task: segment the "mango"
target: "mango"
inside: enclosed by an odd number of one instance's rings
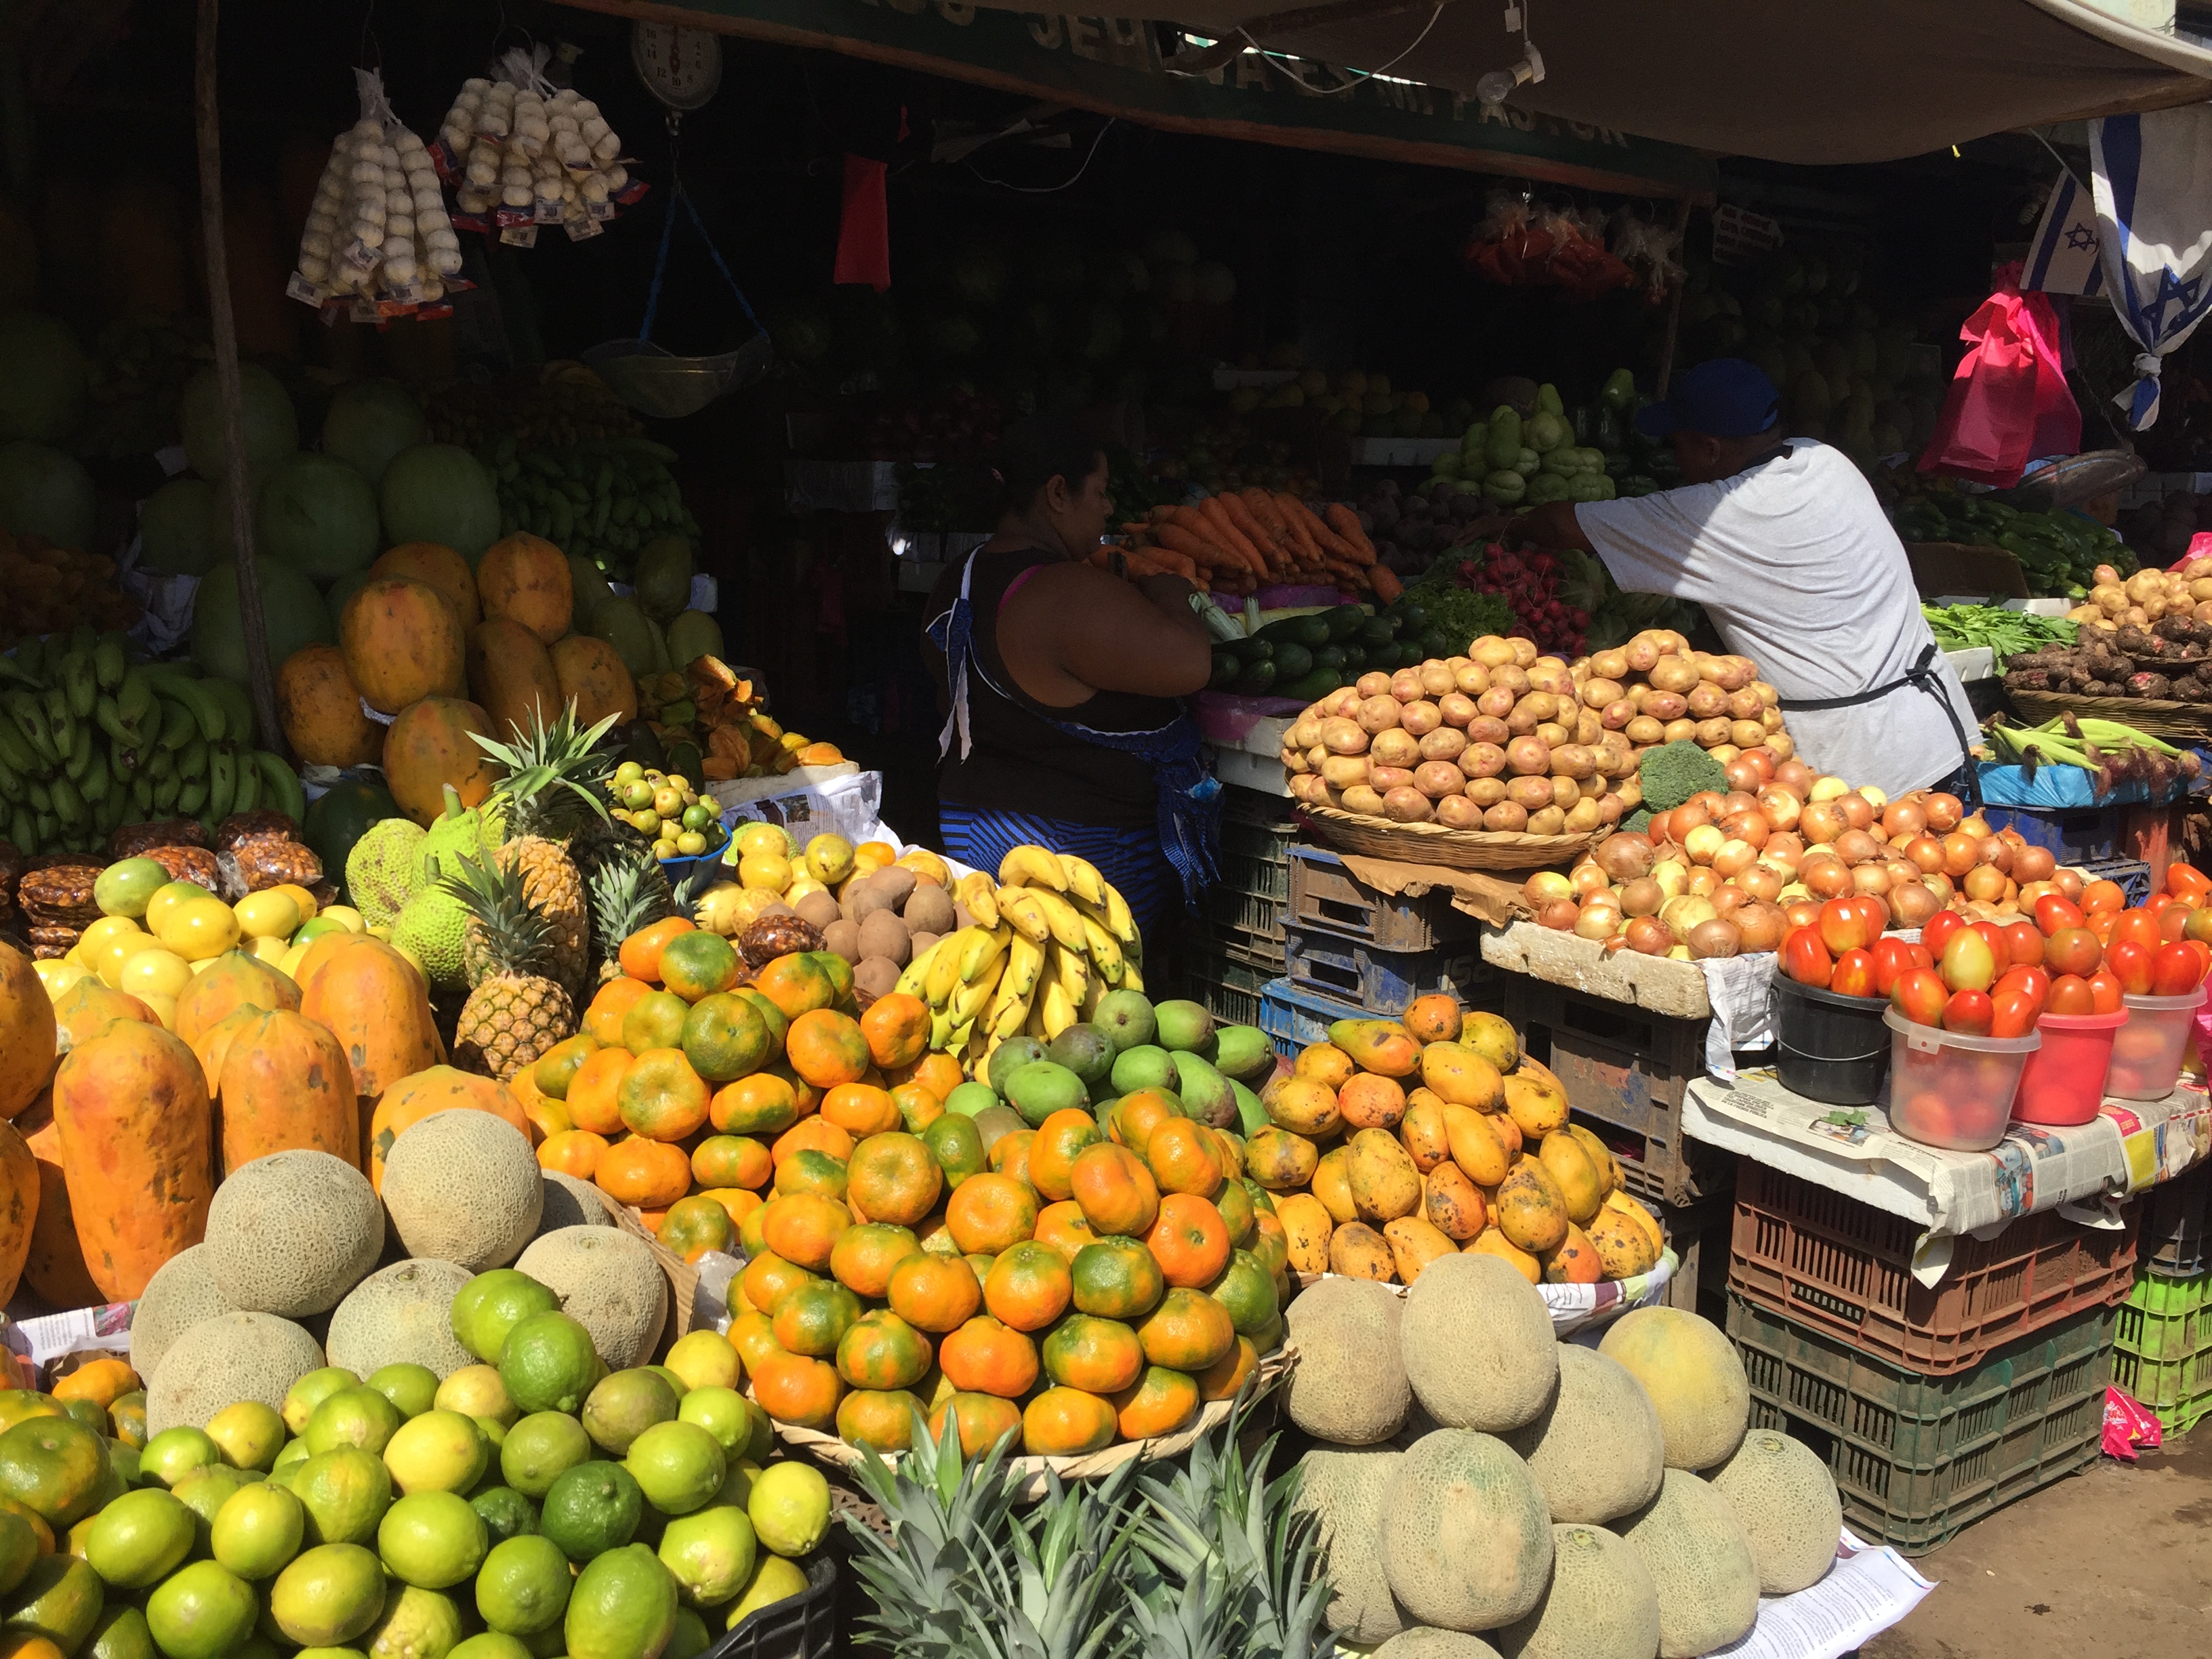
[[[1358,1218],[1358,1211],[1352,1195],[1349,1180],[1350,1152],[1347,1146],[1340,1146],[1322,1155],[1310,1185],[1312,1196],[1320,1202],[1337,1225]]]
[[[1430,1261],[1457,1253],[1457,1245],[1436,1226],[1417,1217],[1408,1216],[1392,1220],[1383,1229],[1400,1282],[1412,1285]]]
[[[1405,1091],[1395,1079],[1364,1073],[1357,1075],[1337,1091],[1337,1105],[1346,1124],[1355,1129],[1366,1128],[1394,1129],[1405,1115],[1407,1099]]]
[[[1316,1079],[1295,1076],[1273,1080],[1260,1096],[1272,1121],[1278,1127],[1302,1135],[1318,1138],[1334,1133],[1343,1124],[1334,1089]]]
[[[1398,1021],[1345,1020],[1332,1024],[1328,1033],[1331,1042],[1348,1054],[1359,1068],[1388,1077],[1411,1076],[1419,1067],[1420,1046]]]
[[[1446,1107],[1444,1115],[1453,1163],[1476,1185],[1492,1188],[1503,1182],[1513,1166],[1516,1149],[1509,1147],[1497,1127],[1504,1120],[1462,1107]]]
[[[1572,1135],[1589,1158],[1605,1194],[1608,1195],[1621,1186],[1621,1176],[1618,1163],[1605,1143],[1583,1125],[1570,1123],[1566,1131]]]
[[[1249,1085],[1272,1073],[1277,1059],[1269,1037],[1256,1026],[1231,1024],[1218,1027],[1216,1033],[1216,1050],[1213,1063],[1218,1071],[1236,1081]]]
[[[1266,1109],[1259,1097],[1244,1082],[1231,1079],[1231,1085],[1243,1132],[1249,1134],[1267,1125],[1268,1121]]]
[[[1461,1044],[1473,1049],[1490,1062],[1502,1074],[1513,1071],[1521,1061],[1521,1048],[1518,1036],[1510,1023],[1494,1012],[1470,1012],[1464,1015],[1457,1037]]]
[[[1324,1042],[1310,1045],[1300,1053],[1293,1066],[1293,1075],[1302,1078],[1310,1078],[1325,1085],[1333,1091],[1340,1087],[1354,1075],[1356,1068],[1349,1054],[1332,1042]]]
[[[1462,1243],[1480,1235],[1487,1218],[1486,1206],[1479,1190],[1455,1163],[1447,1161],[1427,1172],[1424,1177],[1424,1215],[1430,1223],[1451,1239]]]
[[[1406,1114],[1398,1126],[1399,1138],[1418,1168],[1425,1174],[1450,1157],[1447,1125],[1447,1109],[1436,1095],[1424,1088],[1417,1088],[1409,1093]]]
[[[1545,1283],[1594,1284],[1600,1279],[1601,1265],[1600,1253],[1578,1227],[1570,1224],[1561,1243],[1548,1251],[1538,1253]]]
[[[1080,1078],[1069,1068],[1049,1060],[1035,1060],[1017,1068],[1006,1079],[1002,1091],[1006,1101],[1032,1128],[1041,1125],[1057,1110],[1088,1108],[1091,1097]]]
[[[1082,1079],[1087,1089],[1100,1089],[1109,1082],[1116,1052],[1110,1036],[1103,1028],[1088,1022],[1079,1022],[1065,1028],[1048,1043],[1044,1057],[1068,1068]]]
[[[1346,1173],[1352,1196],[1360,1217],[1372,1223],[1384,1223],[1417,1212],[1422,1202],[1422,1177],[1406,1151],[1388,1131],[1367,1128],[1358,1132],[1347,1144],[1348,1159]]]
[[[1564,1240],[1569,1224],[1563,1194],[1540,1164],[1525,1156],[1498,1185],[1496,1207],[1498,1224],[1507,1239],[1526,1251],[1538,1253],[1553,1249]]]
[[[1570,1222],[1578,1224],[1589,1223],[1600,1212],[1605,1194],[1604,1186],[1583,1147],[1573,1135],[1562,1130],[1546,1134],[1539,1145],[1537,1157],[1562,1192]]]
[[[1586,1237],[1598,1255],[1603,1279],[1620,1280],[1646,1272],[1656,1263],[1656,1255],[1651,1250],[1650,1240],[1637,1224],[1621,1212],[1602,1207],[1599,1216],[1588,1225]]]
[[[1657,1219],[1641,1201],[1617,1189],[1607,1196],[1606,1208],[1626,1216],[1649,1241],[1650,1248],[1650,1261],[1655,1263],[1666,1249],[1665,1232]]]
[[[1445,992],[1420,996],[1408,1005],[1401,1019],[1409,1033],[1423,1043],[1456,1040],[1463,1027],[1462,1012],[1456,998]]]
[[[1534,1140],[1565,1126],[1568,1116],[1568,1103],[1564,1092],[1557,1085],[1517,1073],[1504,1079],[1504,1096],[1506,1109],[1524,1137]]]
[[[1328,1272],[1329,1241],[1336,1224],[1328,1210],[1310,1194],[1288,1194],[1277,1206],[1276,1214],[1286,1234],[1290,1267],[1297,1272],[1316,1273]],[[1618,1216],[1614,1218],[1621,1226],[1633,1226]]]
[[[1319,1150],[1311,1140],[1290,1130],[1270,1125],[1258,1131],[1247,1140],[1245,1147],[1246,1170],[1261,1186],[1273,1192],[1292,1192],[1309,1187],[1319,1161]]]
[[[1203,1053],[1214,1038],[1215,1027],[1212,1016],[1205,1007],[1194,1001],[1177,1000],[1155,1003],[1156,1041],[1162,1048],[1179,1053]]]
[[[1109,1075],[1113,1091],[1124,1094],[1147,1088],[1180,1091],[1181,1087],[1176,1059],[1164,1048],[1152,1044],[1139,1044],[1121,1050],[1112,1062]]]
[[[1341,1275],[1389,1282],[1395,1270],[1395,1259],[1386,1240],[1371,1227],[1356,1221],[1337,1227],[1331,1235],[1328,1249],[1329,1271]]]
[[[1243,1137],[1224,1127],[1214,1126],[1212,1133],[1220,1156],[1224,1176],[1231,1180],[1240,1180],[1244,1172],[1245,1144]]]
[[[1537,1258],[1513,1243],[1497,1225],[1492,1225],[1464,1248],[1464,1253],[1494,1255],[1509,1262],[1533,1285],[1542,1283],[1541,1267]]]
[[[1422,1084],[1449,1104],[1471,1108],[1481,1111],[1495,1110],[1503,1097],[1503,1081],[1497,1069],[1476,1052],[1456,1043],[1431,1042],[1422,1048],[1420,1058]]]

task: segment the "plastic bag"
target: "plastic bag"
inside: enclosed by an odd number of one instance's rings
[[[2047,295],[2022,293],[2016,285],[2021,268],[2016,263],[2000,271],[1994,293],[1962,325],[1960,336],[1969,346],[1955,373],[1935,432],[1919,462],[1919,471],[1963,477],[2006,489],[2018,483],[2028,462],[2037,457],[2078,453],[2081,437],[2081,415],[2063,372],[2057,319]]]
[[[2162,1444],[2162,1426],[2158,1418],[2124,1392],[2109,1386],[2106,1394],[2101,1447],[2104,1454],[2124,1461],[2136,1462],[2141,1449],[2158,1449]]]

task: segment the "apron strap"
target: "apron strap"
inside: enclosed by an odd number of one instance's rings
[[[1784,713],[1824,711],[1861,706],[1875,701],[1908,685],[1933,696],[1942,708],[1959,744],[1968,804],[1978,804],[1978,787],[1972,752],[1972,744],[1935,665],[1938,648],[1931,640],[1902,678],[1856,694],[1822,699],[1779,698],[1777,706]]]

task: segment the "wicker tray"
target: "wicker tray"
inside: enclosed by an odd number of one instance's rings
[[[2159,700],[2102,697],[2043,691],[2017,690],[2006,693],[2022,714],[2038,725],[2070,709],[2075,714],[2123,722],[2148,734],[2187,745],[2212,742],[2212,704]]]
[[[1531,871],[1567,863],[1602,839],[1607,830],[1553,836],[1455,830],[1432,823],[1398,823],[1322,805],[1300,804],[1320,837],[1333,845],[1364,855],[1468,870]]]

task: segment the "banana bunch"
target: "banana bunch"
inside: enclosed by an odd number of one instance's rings
[[[896,989],[922,999],[932,1009],[931,1048],[959,1056],[969,1075],[979,1077],[999,1044],[1022,1034],[1048,1041],[1091,1015],[1109,991],[1143,989],[1140,937],[1125,901],[1091,864],[1079,858],[1024,844],[1006,854],[995,880],[978,871],[957,881],[953,896],[974,920],[920,953],[901,975]]]
[[[196,817],[210,830],[231,813],[267,805],[300,820],[306,808],[299,780],[281,757],[251,747],[252,715],[243,689],[222,679],[200,680],[184,665],[130,665],[123,635],[79,627],[73,634],[27,641],[0,659],[0,831],[24,854],[97,848],[121,824],[172,817]]]

